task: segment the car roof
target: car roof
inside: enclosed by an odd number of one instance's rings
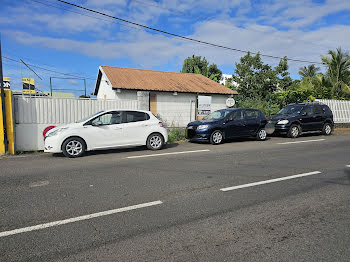
[[[151,113],[153,112],[143,110],[131,109],[110,109],[102,111],[105,113],[107,112],[122,111],[127,111],[140,112],[147,113]]]
[[[316,102],[318,101],[314,102],[310,102],[298,103],[292,103],[287,105],[287,106],[292,105],[304,105],[302,106],[309,105],[321,105],[325,106],[327,105],[320,102]]]
[[[228,111],[243,110],[256,110],[261,111],[259,109],[251,108],[227,108],[225,109],[216,110],[219,111],[224,110]]]

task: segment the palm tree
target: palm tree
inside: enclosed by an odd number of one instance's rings
[[[331,56],[321,56],[322,62],[328,66],[328,70],[326,75],[330,82],[331,82],[333,91],[332,91],[334,96],[341,97],[348,95],[350,95],[350,56],[347,52],[343,52],[340,47],[335,51],[329,50],[328,54]]]
[[[317,72],[321,69],[318,67],[317,67],[313,64],[306,67],[306,66],[300,68],[299,75],[303,78],[309,78],[311,79],[316,76]]]

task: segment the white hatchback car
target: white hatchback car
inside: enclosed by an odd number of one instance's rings
[[[145,145],[152,150],[160,150],[168,140],[168,134],[161,121],[154,116],[151,112],[138,110],[109,110],[99,112],[76,123],[60,126],[50,130],[46,135],[44,141],[45,147],[44,152],[57,153],[63,152],[65,156],[73,158],[82,156],[86,151],[102,149],[106,149],[120,147]]]

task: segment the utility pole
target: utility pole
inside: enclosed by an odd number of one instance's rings
[[[8,150],[8,145],[6,127],[6,122],[5,103],[5,96],[3,82],[3,75],[2,62],[1,43],[1,33],[0,35],[0,85],[1,99],[1,103],[3,118],[4,137],[3,139],[5,151],[6,153]]]

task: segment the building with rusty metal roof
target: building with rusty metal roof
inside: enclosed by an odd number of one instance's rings
[[[185,126],[188,122],[198,118],[210,112],[227,107],[226,103],[227,99],[236,96],[237,92],[226,87],[200,74],[196,74],[137,69],[106,66],[100,66],[95,87],[94,94],[99,99],[110,100],[108,99],[127,100],[137,100],[139,105],[139,109],[150,110],[153,114],[158,115],[170,125],[179,126]]]

